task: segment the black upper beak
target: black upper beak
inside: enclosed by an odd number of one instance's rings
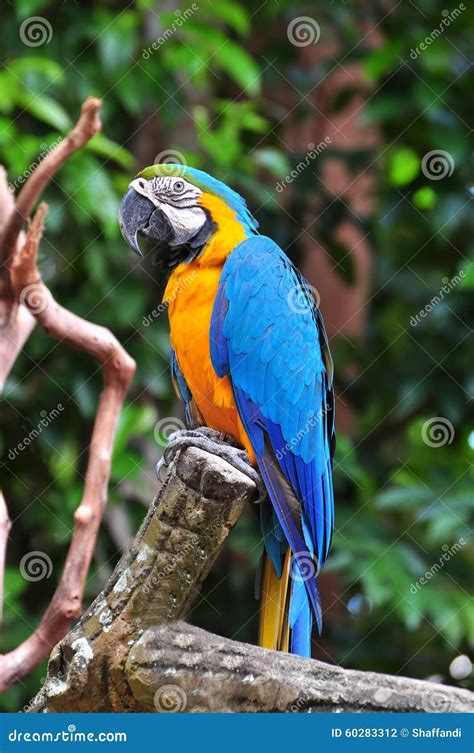
[[[155,209],[153,203],[148,199],[140,194],[132,188],[129,188],[122,200],[119,213],[120,229],[123,237],[132,250],[140,256],[143,256],[138,244],[138,233],[142,231],[146,227],[151,216]]]
[[[154,205],[152,201],[138,193],[134,188],[129,188],[121,202],[119,215],[121,232],[126,242],[134,252],[143,257],[138,242],[139,235],[152,241],[155,249],[167,248],[174,238],[173,229],[168,219],[162,210]]]

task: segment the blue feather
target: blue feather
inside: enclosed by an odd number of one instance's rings
[[[327,559],[334,521],[331,470],[334,441],[332,367],[324,326],[307,284],[278,246],[268,238],[259,236],[246,239],[234,249],[224,265],[211,323],[211,359],[219,376],[229,374],[240,417],[253,447],[259,467],[273,506],[279,534],[283,533],[293,553],[293,571],[302,575],[308,562],[314,562],[314,571],[308,578],[294,577],[291,588],[290,607],[291,644],[294,650],[309,656],[312,614],[321,630],[321,607],[315,572]],[[266,548],[277,572],[281,573],[281,551],[276,533],[272,529],[273,521],[266,515],[262,523]],[[296,311],[292,303],[295,289],[307,304]]]
[[[191,182],[198,186],[206,192],[217,196],[223,200],[235,213],[237,219],[247,230],[251,235],[257,231],[259,224],[248,209],[245,199],[239,194],[221,181],[196,168],[188,166],[178,165],[184,177],[189,178]]]
[[[179,367],[176,356],[175,351],[171,348],[170,357],[170,364],[172,379],[178,394],[181,398],[185,405],[185,412],[186,422],[188,426],[192,426],[194,422],[193,421],[191,406],[193,398],[183,375]]]
[[[309,603],[307,599],[294,623],[291,631],[290,646],[291,653],[299,655],[304,657],[311,658],[311,639],[312,625],[313,621]]]

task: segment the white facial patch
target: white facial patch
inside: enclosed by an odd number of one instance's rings
[[[206,213],[197,203],[202,191],[181,177],[169,176],[158,176],[149,180],[144,178],[136,178],[129,184],[135,191],[148,199],[165,214],[173,229],[175,238],[169,245],[175,246],[183,244],[192,239],[199,231],[206,221]]]
[[[165,214],[174,230],[175,239],[169,244],[172,246],[180,245],[190,240],[197,234],[204,224],[206,220],[206,215],[204,211],[201,207],[192,207],[179,209],[169,205],[163,204],[160,207],[161,211]]]

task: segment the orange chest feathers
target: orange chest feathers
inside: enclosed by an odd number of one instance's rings
[[[170,277],[163,299],[168,305],[171,344],[175,352],[179,367],[190,390],[197,408],[206,426],[231,435],[253,455],[252,449],[237,412],[229,378],[217,376],[211,363],[210,350],[210,328],[212,312],[222,270],[221,266],[202,267],[196,262],[179,265]]]

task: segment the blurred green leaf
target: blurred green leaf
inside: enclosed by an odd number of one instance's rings
[[[463,276],[460,285],[461,288],[470,289],[474,288],[474,262],[470,260],[461,265],[459,272],[463,272]]]
[[[416,206],[420,209],[431,209],[434,205],[436,201],[436,195],[435,191],[431,188],[426,186],[421,188],[414,192],[413,197],[413,201]]]
[[[414,150],[407,148],[400,148],[393,153],[391,157],[389,174],[391,182],[394,186],[402,186],[412,182],[419,172],[420,168],[420,161]]]
[[[250,95],[256,95],[260,90],[260,71],[259,67],[253,59],[244,49],[228,39],[224,44],[216,49],[213,54],[213,58],[220,67],[237,83]]]
[[[108,12],[100,8],[95,8],[95,14],[98,24],[102,27],[102,31],[97,40],[100,57],[104,70],[112,72],[129,65],[136,43],[136,34],[137,20],[136,16],[132,11],[126,10],[117,15]]]
[[[280,152],[279,150],[270,148],[259,148],[253,153],[253,157],[257,166],[264,168],[277,178],[282,178],[289,174],[291,167],[288,157]]]
[[[28,583],[21,573],[20,570],[6,566],[4,574],[4,597],[10,605],[14,604],[26,589]]]
[[[128,170],[132,169],[134,162],[134,158],[132,154],[122,147],[111,140],[106,138],[103,134],[97,134],[87,143],[87,149],[99,155],[110,159]]]
[[[366,56],[363,62],[363,70],[366,77],[371,81],[376,81],[391,68],[396,65],[400,65],[399,56],[404,53],[402,40],[396,40],[398,41],[385,43],[384,45],[375,49]]]
[[[75,477],[77,468],[78,452],[77,444],[70,440],[61,442],[61,447],[52,451],[48,463],[53,477],[58,485],[62,487],[68,487]]]
[[[40,97],[19,90],[16,95],[16,102],[22,107],[43,122],[54,127],[59,131],[66,131],[72,124],[69,116],[62,106],[50,98],[44,95]]]
[[[213,0],[210,10],[213,23],[215,18],[220,19],[224,21],[239,33],[245,35],[249,33],[250,29],[250,18],[246,9],[238,3],[225,0]]]

